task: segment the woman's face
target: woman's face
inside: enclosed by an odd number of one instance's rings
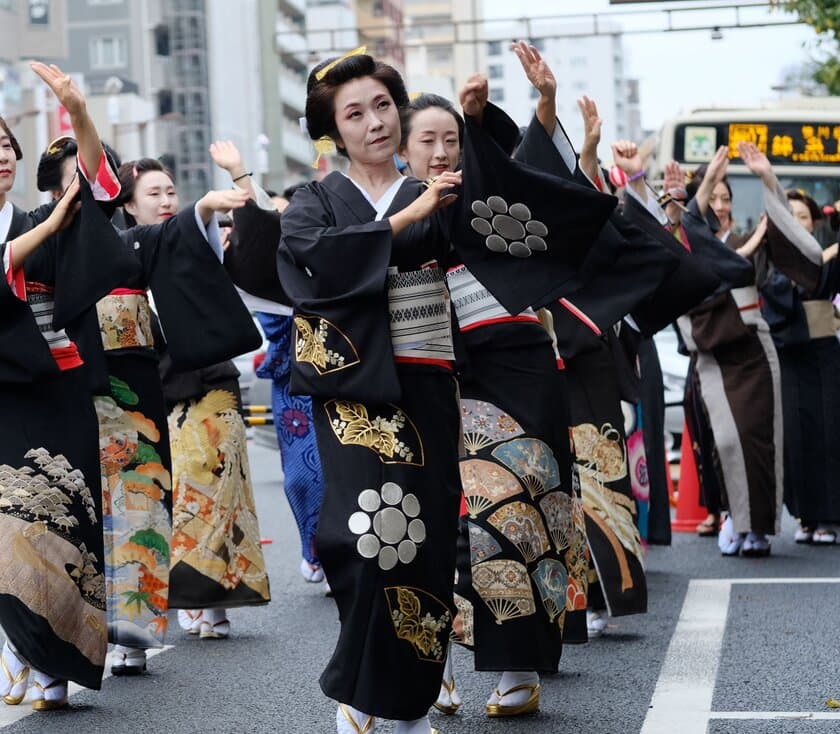
[[[430,107],[414,113],[411,118],[411,128],[405,146],[401,152],[403,159],[408,163],[414,176],[424,180],[447,171],[454,171],[460,159],[460,141],[457,121],[451,113],[439,107]]]
[[[148,225],[160,223],[177,213],[179,203],[174,183],[163,171],[149,171],[140,174],[135,184],[135,191],[132,200],[124,205],[125,210],[135,218],[139,225]]]
[[[718,182],[712,192],[709,204],[719,221],[721,226],[721,235],[729,230],[732,224],[731,217],[732,201],[726,183]]]
[[[336,144],[345,149],[352,162],[358,164],[379,164],[389,161],[397,150],[400,141],[401,131],[398,109],[386,87],[382,83],[371,77],[364,77],[348,81],[338,89],[335,96],[335,121],[339,136]]]
[[[805,202],[797,200],[790,200],[789,202],[792,208],[795,217],[809,233],[813,234],[814,230],[814,222],[809,209]]]
[[[13,187],[15,180],[17,160],[9,137],[0,126],[0,196],[5,196]]]

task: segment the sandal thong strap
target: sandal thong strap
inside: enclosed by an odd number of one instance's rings
[[[18,674],[13,677],[7,665],[5,650],[4,648],[1,654],[0,652],[0,665],[6,677],[11,685],[10,690],[23,681],[28,676],[30,671],[29,666],[24,666]]]
[[[375,721],[374,717],[370,716],[367,719],[361,727],[359,727],[348,708],[345,704],[339,704],[339,709],[346,719],[354,729],[357,734],[367,734],[372,731]]]
[[[67,684],[67,681],[59,678],[54,678],[50,683],[45,686],[35,679],[32,684],[41,691],[44,692],[49,689],[55,688],[55,687]]]
[[[527,690],[532,695],[539,691],[540,687],[540,683],[530,684],[525,683],[515,686],[502,693],[496,688],[495,693],[500,701],[504,697],[517,692]]]

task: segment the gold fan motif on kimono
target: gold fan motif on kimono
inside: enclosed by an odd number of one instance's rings
[[[484,401],[472,399],[461,399],[461,405],[463,434],[465,448],[470,455],[476,455],[482,448],[522,435],[524,432],[520,425],[510,416],[491,403]]]
[[[377,407],[388,407],[393,411],[389,417],[378,415],[371,417],[368,407],[358,402],[342,400],[331,400],[324,404],[332,429],[339,441],[344,445],[355,445],[367,448],[375,452],[383,464],[406,464],[416,466],[424,466],[424,455],[423,444],[416,426],[402,409],[392,404]]]
[[[468,514],[471,518],[475,518],[482,512],[504,500],[519,494],[523,491],[516,477],[503,467],[493,462],[480,459],[467,459],[460,462],[459,466]]]
[[[574,510],[574,502],[572,497],[559,490],[548,494],[539,501],[540,507],[545,517],[549,533],[556,549],[559,552],[567,548],[572,542],[575,530],[573,514]]]
[[[552,622],[559,617],[559,623],[562,627],[565,616],[568,587],[568,575],[565,566],[559,561],[547,558],[541,560],[531,575],[538,590],[544,606]]]
[[[531,563],[550,550],[548,538],[544,524],[537,509],[521,501],[507,503],[497,510],[488,517],[487,521],[519,550],[526,562]]]
[[[574,530],[573,540],[563,556],[568,575],[567,611],[577,611],[586,609],[587,604],[588,584],[589,556],[585,525],[585,518],[582,500],[578,497],[574,497],[572,514]]]
[[[298,314],[294,316],[295,333],[295,358],[297,362],[312,365],[319,375],[323,376],[355,365],[360,362],[357,350],[348,337],[337,327],[327,320],[319,317]]]
[[[482,563],[472,568],[472,584],[476,591],[494,616],[497,624],[501,625],[506,621],[531,615],[537,611],[526,567],[515,561],[504,559],[497,559]]]
[[[600,430],[593,424],[586,423],[577,425],[572,428],[577,464],[582,468],[587,468],[598,473],[600,482],[607,483],[623,479],[628,474],[625,442],[621,432],[608,423],[604,424]]]
[[[451,611],[437,598],[423,590],[411,587],[386,587],[384,590],[392,621],[397,638],[410,642],[420,660],[443,663],[452,620]]]
[[[533,438],[517,438],[495,448],[492,452],[493,457],[510,469],[521,481],[534,499],[561,484],[559,466],[550,447],[539,439]]]

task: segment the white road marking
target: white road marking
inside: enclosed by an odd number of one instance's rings
[[[732,585],[788,584],[840,584],[840,578],[776,578],[695,579],[690,581],[683,606],[654,691],[649,709],[640,734],[671,734],[677,730],[682,734],[706,734],[709,720],[817,720],[840,719],[840,713],[824,712],[712,712],[712,702],[719,665]]]
[[[20,704],[16,706],[9,706],[0,701],[0,729],[4,728],[32,714],[37,713],[31,707],[31,686],[25,700]],[[161,653],[172,649],[174,645],[167,645],[162,648],[152,649],[147,650],[147,660]],[[90,690],[71,682],[68,690],[68,694],[70,698],[83,691]],[[111,677],[110,669],[111,661],[110,653],[106,659],[104,679]],[[42,716],[48,716],[48,714],[39,714]]]

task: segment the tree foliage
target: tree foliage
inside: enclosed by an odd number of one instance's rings
[[[840,60],[837,56],[840,52],[840,2],[836,0],[776,0],[773,4],[788,12],[796,13],[801,21],[813,27],[820,36],[816,49],[816,61],[813,78],[826,89],[829,94],[840,95]]]

